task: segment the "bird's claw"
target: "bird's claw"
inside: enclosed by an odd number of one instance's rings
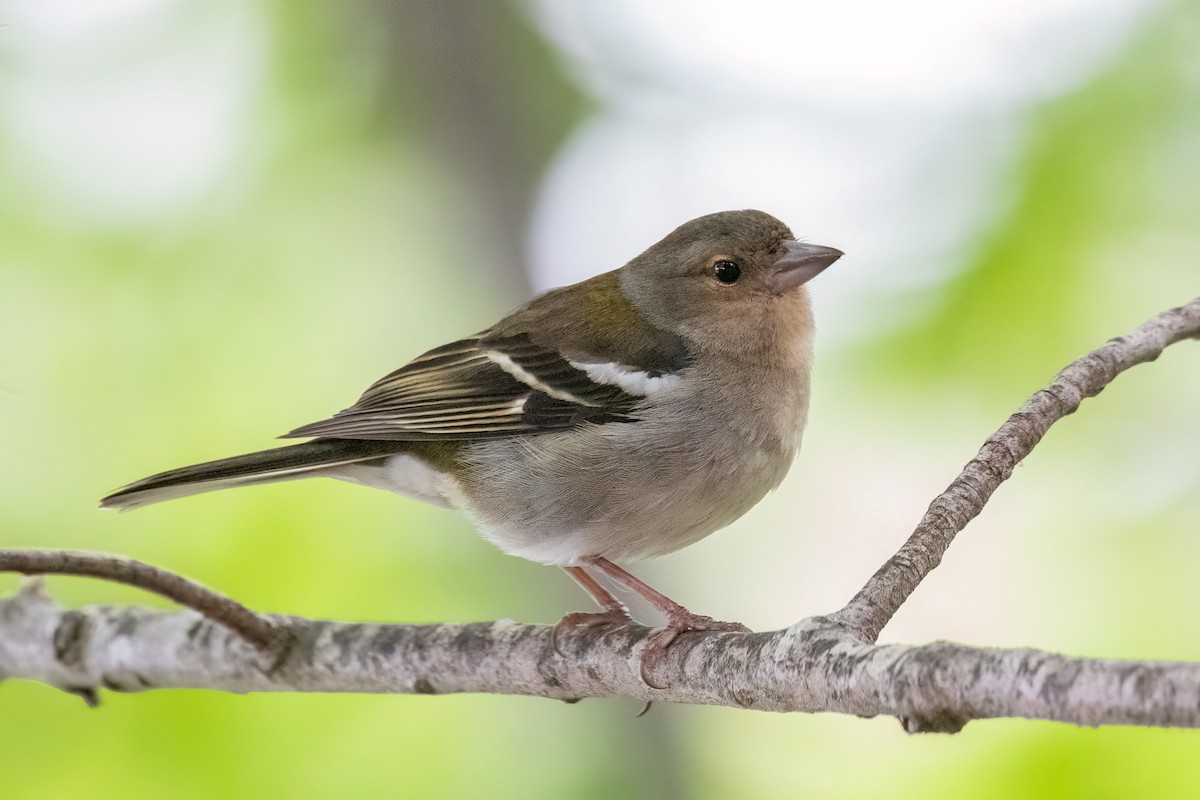
[[[750,629],[741,623],[719,621],[707,616],[681,611],[682,612],[669,614],[667,625],[652,632],[643,645],[640,663],[640,677],[647,686],[660,690],[668,688],[668,684],[658,684],[649,677],[666,659],[666,650],[681,633],[692,631],[704,631],[750,633]]]
[[[560,656],[565,654],[560,646],[563,636],[572,634],[576,629],[583,627],[593,627],[601,625],[616,625],[632,623],[633,619],[627,610],[623,608],[614,608],[596,612],[576,612],[567,614],[554,626],[551,636],[551,643],[553,648]]]

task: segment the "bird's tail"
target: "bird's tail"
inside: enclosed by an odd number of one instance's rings
[[[103,498],[100,507],[127,510],[171,499],[225,488],[260,484],[313,476],[330,467],[380,458],[401,451],[405,443],[392,441],[319,439],[308,442],[184,467],[153,475],[130,484]]]

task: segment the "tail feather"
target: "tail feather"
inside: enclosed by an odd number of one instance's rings
[[[101,508],[131,509],[175,498],[236,486],[253,485],[307,477],[328,467],[380,458],[404,450],[405,442],[325,439],[318,439],[310,442],[237,456],[180,468],[153,475],[130,484],[103,498],[100,503]]]

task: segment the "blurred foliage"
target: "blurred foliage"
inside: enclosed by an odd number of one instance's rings
[[[99,515],[93,502],[117,483],[160,469],[271,444],[268,437],[347,405],[360,388],[415,353],[486,324],[528,291],[514,265],[496,264],[497,233],[483,234],[497,197],[475,189],[470,149],[485,141],[505,148],[525,204],[541,166],[586,104],[512,5],[486,4],[486,29],[462,34],[491,48],[484,70],[430,80],[421,69],[453,69],[455,54],[417,48],[426,28],[392,31],[405,4],[260,6],[269,34],[269,72],[251,120],[246,167],[204,199],[143,225],[93,226],[58,207],[14,148],[0,150],[0,480],[4,488],[4,545],[114,550],[181,571],[261,609],[330,618],[421,621],[514,618],[549,622],[579,598],[550,570],[498,555],[450,513],[332,482],[309,482],[189,499],[129,515]],[[181,691],[105,697],[98,712],[43,685],[0,685],[0,797],[424,796],[559,797],[1060,797],[1197,796],[1196,733],[1073,728],[1015,721],[976,723],[956,737],[905,737],[895,721],[750,714],[721,709],[657,707],[641,720],[633,703],[591,700],[574,706],[520,698],[253,696]],[[1196,292],[1200,171],[1199,8],[1184,0],[1164,11],[1093,83],[1037,110],[997,221],[935,298],[893,298],[930,306],[908,331],[846,353],[820,394],[850,409],[822,424],[843,431],[880,424],[882,397],[893,403],[890,417],[942,432],[964,455],[1031,390],[1072,357]],[[1180,543],[1199,519],[1195,406],[1195,352],[1179,352],[1117,384],[1061,429],[1018,478],[1045,540],[1013,538],[1013,547],[1034,547],[1008,597],[1054,598],[1043,647],[1128,657],[1200,658],[1194,639],[1196,543]],[[467,112],[438,89],[473,79],[512,89],[517,102],[478,111],[508,130],[455,131]],[[156,601],[98,582],[56,579],[50,588],[63,603]],[[434,28],[437,4],[412,5]],[[498,248],[515,259],[521,233]]]
[[[871,348],[872,365],[886,370],[886,380],[915,377],[960,386],[968,382],[983,396],[991,395],[1000,411],[1012,405],[1009,397],[996,397],[995,389],[1016,386],[1028,374],[1046,376],[1113,332],[1113,323],[1102,315],[1108,308],[1125,307],[1127,325],[1194,294],[1199,269],[1186,259],[1196,253],[1200,150],[1195,146],[1200,123],[1200,96],[1194,56],[1200,43],[1200,5],[1181,2],[1139,32],[1122,57],[1088,85],[1033,112],[1026,150],[1010,176],[1012,204],[979,240],[976,251],[956,277],[942,288],[940,302],[906,334]]]

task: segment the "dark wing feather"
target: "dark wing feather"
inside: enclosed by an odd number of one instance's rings
[[[373,384],[354,405],[327,420],[307,425],[286,434],[283,438],[313,437],[376,440],[469,439],[519,435],[570,428],[584,422],[601,423],[633,420],[631,413],[640,399],[613,385],[597,383],[556,351],[535,344],[525,335],[499,337],[483,335],[451,343],[430,351]]]

